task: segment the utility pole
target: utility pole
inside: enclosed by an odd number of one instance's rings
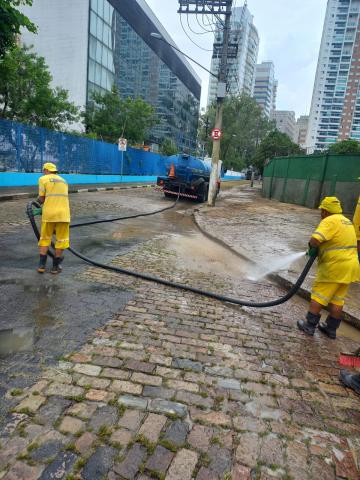
[[[178,13],[193,14],[225,15],[225,20],[224,25],[220,67],[219,72],[215,124],[215,129],[221,130],[222,126],[223,106],[224,99],[226,95],[227,64],[230,34],[230,21],[231,17],[233,0],[179,0],[179,8]],[[212,164],[209,187],[208,202],[208,206],[215,206],[215,203],[217,191],[218,169],[220,153],[220,137],[213,139]]]
[[[222,126],[223,108],[224,100],[226,93],[227,62],[230,33],[230,23],[232,7],[232,0],[228,0],[226,7],[226,12],[223,35],[223,40],[218,86],[215,122],[215,127],[221,130]],[[215,206],[215,202],[217,193],[218,169],[220,154],[220,139],[218,140],[213,140],[212,159],[212,165],[209,188],[208,201],[208,206]]]

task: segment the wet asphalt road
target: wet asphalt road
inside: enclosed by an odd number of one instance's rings
[[[85,342],[92,331],[107,321],[131,299],[133,293],[118,288],[80,281],[77,277],[88,266],[70,253],[66,254],[63,274],[55,276],[49,274],[39,275],[36,271],[38,256],[35,236],[24,216],[26,203],[22,200],[2,204],[0,216],[0,411],[0,419],[18,399],[4,396],[9,389],[22,389],[34,383],[43,367],[53,363]],[[96,218],[125,215],[154,210],[170,205],[158,193],[134,191],[128,194],[115,192],[78,194],[71,196],[72,218],[74,223]],[[142,241],[141,222],[137,221],[137,234],[123,237],[121,232],[124,228],[129,229],[130,223],[110,223],[80,228],[71,230],[72,247],[106,264],[116,256],[135,248],[137,243]]]

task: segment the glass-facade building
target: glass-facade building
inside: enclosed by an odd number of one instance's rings
[[[337,141],[349,138],[360,140],[360,48],[359,44],[360,38],[359,18],[360,8],[360,0],[328,0],[322,39],[319,56],[312,101],[306,145],[309,151],[325,149]]]
[[[201,87],[198,77],[184,58],[178,54],[166,43],[150,36],[151,32],[159,33],[167,42],[172,43],[172,41],[145,3],[140,0],[114,0],[110,2],[106,0],[90,0],[87,97],[87,101],[91,101],[92,92],[96,90],[103,92],[111,90],[112,85],[116,85],[122,97],[140,97],[155,107],[160,123],[153,128],[149,134],[149,141],[159,145],[164,138],[172,138],[180,149],[195,150],[196,143]]]

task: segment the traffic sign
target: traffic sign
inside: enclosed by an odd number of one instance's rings
[[[123,152],[127,150],[127,139],[123,138],[119,138],[118,143],[118,150]]]
[[[222,131],[218,128],[214,128],[211,132],[211,136],[213,140],[220,140],[220,139],[222,135]]]

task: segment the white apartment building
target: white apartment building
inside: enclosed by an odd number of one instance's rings
[[[263,62],[260,64],[256,65],[255,81],[253,97],[262,109],[265,116],[269,118],[271,114],[276,108],[277,82],[275,79],[275,70],[273,62],[269,61],[267,62]]]
[[[270,115],[270,119],[276,121],[276,127],[279,131],[288,135],[292,141],[296,141],[296,126],[295,111],[278,110],[274,110]]]
[[[253,23],[253,17],[246,7],[237,7],[232,10],[230,29],[228,64],[227,88],[229,94],[236,95],[243,92],[251,96],[253,92],[255,77],[255,69],[257,61],[259,44],[259,38],[257,30]],[[220,25],[217,26],[214,37],[213,52],[210,70],[218,75],[220,66],[223,36],[223,33]],[[210,75],[209,80],[208,107],[216,99],[217,91],[218,81],[214,76]]]
[[[306,140],[308,128],[309,120],[309,116],[305,115],[301,115],[297,120],[296,124],[295,137],[295,143],[297,143],[300,147],[305,149],[306,147]]]
[[[359,22],[360,0],[328,0],[315,80],[311,107],[306,145],[308,152],[325,149],[338,140],[352,138],[360,140],[360,92],[359,88],[360,78],[360,26]]]

